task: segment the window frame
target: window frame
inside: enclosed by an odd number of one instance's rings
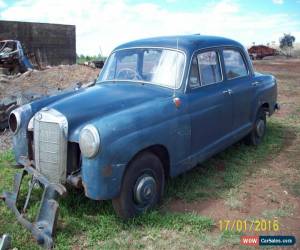
[[[189,71],[188,74],[187,84],[190,90],[195,90],[204,87],[220,83],[224,82],[225,78],[224,79],[223,68],[223,63],[220,51],[220,47],[215,48],[211,47],[213,48],[207,48],[198,50],[194,52],[191,58]],[[220,70],[221,78],[221,80],[219,81],[203,85],[199,68],[198,55],[205,53],[207,52],[215,52],[217,56]],[[189,80],[190,78],[192,67],[192,62],[195,57],[197,58],[197,66],[199,82],[199,86],[195,87],[191,87],[190,84]]]
[[[222,57],[223,61],[224,69],[225,76],[227,81],[236,80],[234,79],[249,77],[251,72],[250,71],[248,63],[248,61],[246,60],[244,52],[239,48],[229,46],[231,47],[226,47],[222,48],[221,53],[222,53]],[[242,76],[239,76],[232,78],[229,79],[227,76],[226,70],[226,66],[225,61],[224,54],[223,54],[225,50],[230,50],[238,52],[241,56],[243,61],[246,68],[247,74]]]
[[[110,82],[112,81],[110,80],[99,81],[99,78],[103,76],[102,75],[104,71],[108,64],[107,63],[114,53],[120,51],[135,49],[158,49],[174,51],[183,54],[184,58],[184,65],[181,78],[180,81],[180,85],[176,88],[172,88],[168,86],[149,82],[147,81],[135,80],[131,82],[154,85],[160,87],[173,90],[179,90],[183,88],[184,82],[186,87],[186,73],[188,66],[188,59],[186,51],[182,49],[178,48],[167,47],[159,46],[134,46],[132,47],[127,47],[113,50],[105,61],[104,65],[96,80],[96,84],[100,84]],[[128,82],[128,80],[118,80],[118,82]]]

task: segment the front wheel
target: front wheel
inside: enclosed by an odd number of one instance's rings
[[[159,203],[163,194],[164,188],[164,171],[163,166],[159,158],[155,155],[149,152],[145,152],[138,156],[133,161],[128,167],[122,182],[121,191],[118,197],[112,200],[113,205],[114,209],[119,216],[124,219],[132,218],[147,211],[152,208]]]
[[[266,131],[266,113],[263,108],[260,108],[257,113],[255,121],[253,125],[252,131],[245,137],[245,140],[246,144],[256,146],[260,144],[262,140],[265,135]]]

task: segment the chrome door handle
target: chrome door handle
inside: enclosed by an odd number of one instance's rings
[[[261,82],[257,81],[254,81],[256,82],[252,82],[251,84],[252,86],[256,86]]]
[[[232,90],[230,89],[226,89],[228,90],[224,90],[223,93],[223,94],[227,94],[231,95],[232,94]]]

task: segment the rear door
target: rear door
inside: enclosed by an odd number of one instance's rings
[[[220,50],[208,50],[197,53],[192,60],[189,81],[189,92],[188,96],[189,102],[189,111],[191,119],[191,153],[194,154],[203,152],[204,153],[216,144],[227,134],[232,130],[232,99],[227,87],[225,85],[223,81],[222,70],[220,60]]]
[[[224,48],[222,54],[223,54],[224,66],[225,83],[230,91],[233,99],[233,130],[238,130],[248,126],[251,124],[251,107],[254,94],[257,83],[253,82],[253,78],[248,65],[243,51],[237,48]]]

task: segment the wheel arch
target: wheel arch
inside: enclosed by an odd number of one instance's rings
[[[163,145],[159,144],[155,144],[142,149],[135,154],[128,163],[126,167],[126,169],[123,175],[123,178],[129,165],[138,157],[142,154],[148,152],[152,153],[157,156],[160,160],[162,164],[164,169],[165,177],[169,177],[170,173],[170,157],[168,149]]]
[[[261,107],[265,112],[270,113],[270,106],[268,102],[264,102],[259,108],[258,111]]]

